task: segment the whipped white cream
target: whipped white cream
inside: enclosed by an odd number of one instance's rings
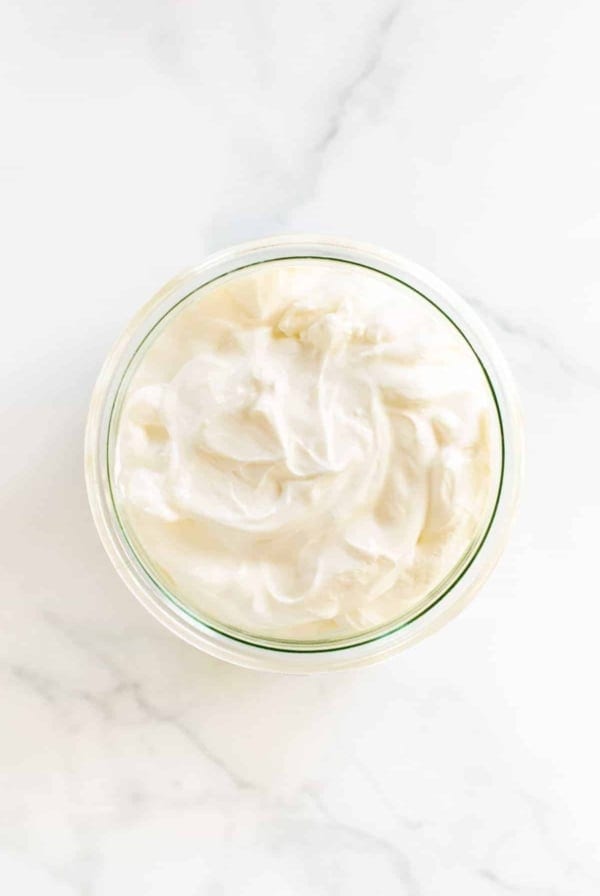
[[[306,260],[264,263],[219,280],[199,291],[169,315],[129,382],[118,424],[114,464],[117,503],[126,528],[156,575],[173,594],[204,617],[253,634],[292,639],[333,638],[369,629],[398,618],[423,602],[456,566],[486,524],[497,483],[498,425],[490,389],[476,357],[458,330],[429,301],[385,276],[342,262]]]

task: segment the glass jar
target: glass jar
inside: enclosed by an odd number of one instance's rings
[[[446,285],[414,263],[380,249],[333,238],[285,236],[245,244],[214,254],[198,266],[172,279],[135,316],[105,360],[92,397],[85,438],[85,471],[90,506],[101,540],[118,573],[142,604],[173,633],[215,657],[254,669],[302,673],[365,665],[389,656],[440,627],[473,597],[493,568],[503,550],[518,497],[522,468],[522,427],[514,383],[505,362],[488,331],[470,307]],[[133,546],[119,518],[111,483],[114,442],[120,404],[126,385],[149,340],[172,309],[194,297],[201,288],[223,276],[262,262],[295,259],[323,259],[346,262],[389,276],[434,305],[460,331],[476,355],[488,381],[498,415],[500,455],[497,492],[489,513],[465,555],[444,581],[418,607],[380,628],[335,641],[296,642],[270,640],[231,630],[202,617],[199,612],[185,605],[158,582]]]

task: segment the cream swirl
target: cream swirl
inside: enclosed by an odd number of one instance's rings
[[[458,331],[425,299],[387,278],[342,262],[309,261],[266,263],[215,282],[172,313],[144,355],[127,389],[119,421],[115,462],[117,498],[127,527],[166,586],[183,602],[217,621],[252,633],[300,639],[330,637],[383,624],[417,605],[456,565],[478,531],[490,504],[497,430],[490,391],[476,357]]]

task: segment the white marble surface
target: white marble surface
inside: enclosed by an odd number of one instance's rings
[[[366,893],[417,896],[596,896],[600,892],[598,687],[600,622],[598,575],[600,340],[600,115],[599,6],[592,0],[462,0],[346,0],[179,2],[175,0],[8,0],[0,13],[2,124],[0,163],[2,238],[2,556],[0,877],[3,893],[51,896],[351,896]],[[476,602],[442,632],[380,667],[323,677],[291,678],[248,672],[208,659],[161,629],[124,590],[103,554],[88,514],[82,478],[82,431],[89,393],[103,356],[129,315],[172,274],[217,247],[269,232],[319,231],[382,244],[428,266],[474,302],[498,337],[518,377],[525,408],[529,469],[520,515],[504,559]]]

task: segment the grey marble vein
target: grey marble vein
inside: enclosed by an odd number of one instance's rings
[[[310,789],[305,790],[324,818],[329,822],[333,830],[351,835],[368,848],[374,846],[389,856],[398,878],[406,888],[406,896],[420,896],[423,892],[420,883],[414,875],[405,854],[393,843],[383,837],[354,825],[341,821],[332,813],[321,796]]]
[[[551,821],[552,817],[552,806],[546,803],[543,799],[536,795],[520,788],[517,795],[528,805],[530,813],[542,839],[546,843],[549,853],[560,856],[568,876],[577,875],[593,885],[600,894],[600,875],[593,874],[565,850],[564,845],[553,833]]]
[[[279,209],[282,222],[300,205],[310,200],[317,192],[322,173],[330,154],[337,146],[342,129],[361,89],[370,81],[379,67],[389,34],[403,7],[402,0],[392,5],[381,17],[367,39],[365,52],[359,65],[331,102],[331,110],[322,133],[310,150],[304,176],[301,180],[297,194],[286,203],[285,209]]]
[[[396,2],[380,19],[373,33],[369,38],[368,51],[358,69],[338,93],[325,131],[314,147],[314,151],[317,155],[322,157],[325,152],[329,150],[338,136],[360,88],[368,81],[379,66],[388,35],[402,9],[403,2]]]
[[[54,689],[51,683],[38,671],[24,665],[13,663],[9,663],[5,667],[9,675],[14,679],[29,689],[45,702],[52,703],[56,703],[56,697]]]
[[[514,884],[507,881],[493,870],[486,868],[481,868],[479,871],[479,877],[491,883],[499,890],[503,892],[519,894],[519,896],[563,896],[558,889],[554,887],[540,886],[534,886]]]
[[[224,772],[230,781],[238,790],[255,790],[254,784],[236,772],[216,754],[208,748],[189,725],[184,722],[178,714],[167,713],[160,711],[145,698],[140,685],[129,686],[129,690],[139,707],[154,721],[165,723],[174,727],[200,754],[206,760]]]
[[[497,310],[492,308],[485,302],[480,299],[469,296],[468,300],[470,304],[477,308],[484,318],[487,318],[501,330],[511,336],[524,340],[550,356],[568,376],[595,389],[600,389],[600,373],[587,365],[573,360],[564,356],[560,349],[544,336],[526,326],[516,322]]]
[[[99,650],[77,635],[55,614],[47,611],[42,615],[73,644],[85,652],[95,661],[115,676],[116,682],[114,687],[103,693],[97,694],[82,688],[73,689],[70,693],[85,701],[100,712],[106,720],[114,717],[112,706],[116,698],[125,694],[130,696],[140,711],[151,721],[170,725],[175,729],[209,762],[217,767],[226,774],[232,784],[239,789],[253,789],[252,783],[238,774],[219,757],[209,749],[193,730],[182,719],[180,714],[166,712],[158,708],[145,696],[142,684],[126,676],[121,667]],[[54,690],[53,683],[45,681],[39,684],[36,677],[21,670],[21,679],[35,684],[48,699],[57,699],[60,695],[60,689]]]

